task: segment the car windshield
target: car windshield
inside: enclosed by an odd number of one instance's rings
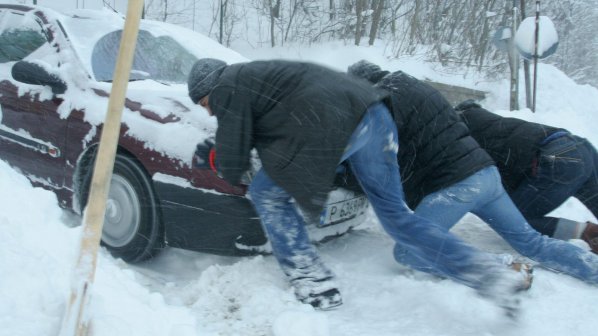
[[[130,80],[151,79],[162,82],[179,83],[185,83],[192,66],[197,59],[170,36],[155,36],[145,30],[139,30],[133,65],[130,76]],[[94,46],[91,56],[92,70],[97,81],[112,81],[114,68],[122,34],[122,29],[108,33],[98,40]]]
[[[133,65],[130,76],[130,80],[152,79],[164,83],[176,83],[181,84],[186,83],[188,74],[198,57],[178,42],[175,37],[166,30],[149,25],[141,25],[138,36]],[[122,20],[111,21],[109,17],[90,17],[74,16],[62,19],[68,35],[76,51],[84,65],[97,81],[104,81],[109,82],[113,80],[113,74],[122,34]]]

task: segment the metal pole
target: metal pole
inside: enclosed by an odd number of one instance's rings
[[[532,105],[532,97],[530,81],[530,61],[524,58],[523,61],[524,79],[525,91],[525,95],[526,107],[531,109]],[[525,0],[520,0],[520,15],[521,19],[526,18],[525,7]]]
[[[512,30],[510,42],[509,55],[511,71],[510,98],[510,109],[511,111],[519,109],[519,104],[518,100],[519,96],[519,56],[515,49],[514,37],[517,30],[517,9],[517,0],[513,0],[512,15]]]
[[[537,84],[537,76],[538,54],[539,27],[540,1],[538,0],[536,2],[535,30],[534,43],[534,52],[533,56],[534,64],[533,92],[532,112],[536,112],[536,106]]]

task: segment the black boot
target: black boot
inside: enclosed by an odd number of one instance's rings
[[[342,304],[342,298],[340,293],[332,276],[318,279],[310,278],[303,278],[295,279],[291,281],[298,299],[303,303],[312,305],[315,309],[322,310],[326,310],[334,308]]]
[[[318,310],[327,310],[332,309],[341,305],[342,303],[342,298],[340,293],[338,289],[333,288],[324,292],[316,294],[309,294],[308,297],[303,298],[301,301],[305,303],[308,303]]]

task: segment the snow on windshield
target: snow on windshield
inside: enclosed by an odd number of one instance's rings
[[[164,36],[156,37],[146,30],[139,30],[131,75],[131,80],[142,79],[152,79],[157,81],[161,81],[175,83],[186,83],[188,73],[195,62],[198,58],[194,56],[169,36]],[[105,35],[98,41],[93,49],[92,58],[92,67],[95,78],[100,81],[112,81],[114,68],[122,34],[122,30],[118,30]]]

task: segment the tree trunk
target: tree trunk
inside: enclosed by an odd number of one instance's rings
[[[299,6],[299,2],[297,1],[295,1],[293,5],[293,7],[289,16],[289,22],[288,22],[285,34],[284,39],[283,41],[287,42],[289,32],[290,32],[292,26],[293,20],[297,12]]]
[[[335,1],[333,0],[329,0],[329,17],[330,21],[333,21],[335,17]]]
[[[164,11],[162,21],[165,22],[166,22],[168,15],[168,0],[164,0]]]
[[[409,43],[413,45],[421,42],[417,37],[418,33],[417,32],[419,28],[419,20],[418,18],[421,5],[421,1],[419,0],[415,0],[415,5],[414,12],[411,23],[410,28],[410,32]]]
[[[221,44],[223,43],[224,29],[224,22],[226,6],[226,1],[224,0],[220,0],[219,13],[220,11],[219,20],[219,43]]]
[[[384,7],[384,0],[374,0],[373,4],[375,5],[373,14],[371,27],[370,31],[369,40],[368,42],[370,46],[373,45],[376,38],[382,15],[382,11]]]
[[[354,41],[356,46],[359,46],[361,39],[361,35],[362,33],[361,28],[363,19],[362,14],[363,11],[365,7],[365,4],[366,0],[357,0],[356,3],[355,7],[356,11],[356,18],[355,37],[355,41]]]
[[[275,45],[275,36],[274,32],[275,24],[275,19],[280,17],[280,8],[281,0],[276,0],[276,4],[272,7],[272,0],[270,0],[270,26],[271,42],[271,46],[274,47]]]

